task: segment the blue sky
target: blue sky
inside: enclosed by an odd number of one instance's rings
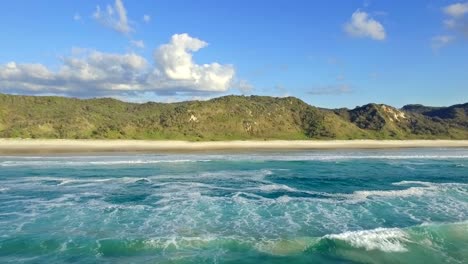
[[[371,102],[383,103],[399,106],[410,103],[420,103],[430,105],[448,105],[468,101],[468,2],[464,1],[309,1],[290,0],[266,1],[165,0],[149,1],[112,0],[102,1],[33,1],[18,0],[1,3],[0,17],[0,92],[17,94],[54,95],[85,97],[113,97],[129,101],[174,101],[192,99],[203,99],[229,94],[255,94],[277,96],[296,96],[313,105],[324,107],[352,107]]]

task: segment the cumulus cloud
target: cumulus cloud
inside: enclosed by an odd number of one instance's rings
[[[386,39],[386,33],[384,28],[382,24],[369,16],[366,12],[358,10],[351,15],[351,20],[344,25],[344,31],[349,35],[355,37],[368,37],[380,41]]]
[[[172,38],[170,42],[157,48],[154,53],[154,66],[144,58],[134,53],[117,54],[81,49],[74,49],[71,56],[62,58],[62,63],[58,69],[54,71],[41,64],[10,62],[0,66],[0,92],[39,94],[63,94],[77,96],[116,96],[124,94],[150,92],[167,95],[182,94],[194,94],[224,92],[229,89],[235,73],[233,66],[216,63],[206,64],[198,64],[193,61],[192,54],[208,44],[203,41],[185,34],[175,35]]]
[[[63,63],[58,71],[53,71],[40,64],[21,64],[13,62],[0,66],[0,84],[2,90],[22,92],[30,92],[39,94],[46,93],[64,93],[72,95],[77,95],[94,94],[98,95],[107,91],[126,91],[130,90],[143,89],[140,78],[142,77],[141,72],[146,68],[147,64],[145,59],[135,54],[131,53],[122,55],[118,54],[111,54],[94,51],[88,52],[80,57],[71,57],[63,58]]]
[[[315,87],[311,89],[308,93],[314,95],[338,95],[350,93],[352,92],[351,86],[346,84],[339,84],[337,85],[332,85]]]
[[[465,15],[466,14],[468,14],[468,2],[464,2],[466,3],[458,3],[452,4],[447,6],[443,8],[444,13],[450,16],[455,18],[459,18]]]
[[[456,30],[456,31],[465,35],[468,36],[467,31],[468,33],[468,21],[465,17],[468,13],[468,2],[464,2],[466,3],[457,3],[450,5],[447,6],[442,9],[445,14],[445,15],[449,17],[445,19],[444,18],[443,23],[446,27],[446,28]]]
[[[207,46],[207,43],[199,39],[190,37],[188,34],[177,34],[172,36],[170,43],[160,46],[154,53],[154,59],[158,66],[159,72],[157,72],[158,78],[162,78],[170,82],[175,86],[190,86],[195,87],[199,90],[212,91],[225,91],[228,89],[235,72],[233,66],[229,65],[222,65],[218,63],[204,64],[200,65],[193,62],[192,53],[197,51]]]
[[[104,25],[118,32],[126,34],[132,32],[133,28],[129,25],[129,21],[127,16],[127,12],[123,3],[122,0],[115,0],[114,6],[107,5],[106,10],[101,10],[101,7],[98,5],[93,15],[94,19],[95,19]]]
[[[151,16],[146,14],[143,16],[143,21],[147,23],[149,23],[151,20]]]

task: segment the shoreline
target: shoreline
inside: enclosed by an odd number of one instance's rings
[[[236,141],[203,141],[197,142],[166,140],[155,141],[147,140],[80,140],[58,139],[0,139],[0,154],[55,153],[110,152],[169,152],[173,151],[177,152],[184,151],[190,152],[197,151],[217,151],[228,150],[238,151],[285,150],[310,150],[333,149],[380,149],[403,148],[468,148],[468,140],[322,140],[274,140],[260,141],[256,140]]]

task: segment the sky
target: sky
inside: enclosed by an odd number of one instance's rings
[[[130,102],[200,100],[231,94],[246,95],[295,96],[315,106],[332,108],[343,107],[351,108],[371,102],[388,104],[399,107],[412,103],[439,106],[468,102],[468,1],[430,0],[398,1],[356,0],[274,0],[225,0],[138,0],[63,1],[59,0],[16,0],[2,2],[0,15],[0,93],[36,95],[55,95],[85,98],[98,97],[111,97]]]

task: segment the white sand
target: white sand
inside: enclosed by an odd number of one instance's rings
[[[304,141],[290,141],[282,140],[260,141],[221,141],[199,142],[175,141],[124,140],[70,140],[52,139],[48,140],[44,139],[0,139],[0,152],[4,153],[65,152],[82,152],[91,151],[95,152],[116,151],[192,151],[215,150],[270,150],[331,149],[370,148],[393,148],[438,147],[468,147],[468,140],[338,140],[320,141],[316,140]]]

